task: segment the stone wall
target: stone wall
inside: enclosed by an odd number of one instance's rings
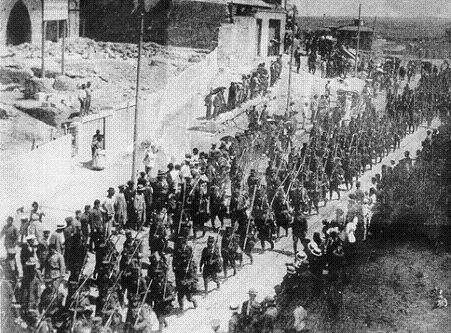
[[[7,25],[12,10],[15,5],[22,2],[26,7],[30,20],[31,26],[30,43],[40,45],[42,33],[42,4],[41,0],[0,0],[0,45],[5,45],[7,42]],[[78,36],[79,26],[79,12],[76,10],[69,12],[68,29],[68,36]],[[69,3],[72,4],[71,8],[77,9],[78,1],[70,0]]]

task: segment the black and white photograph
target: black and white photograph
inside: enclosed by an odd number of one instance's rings
[[[451,333],[451,221],[451,0],[0,0],[0,333]]]

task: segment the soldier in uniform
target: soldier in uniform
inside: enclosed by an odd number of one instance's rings
[[[150,291],[146,300],[150,305],[149,300],[153,305],[153,309],[158,319],[159,323],[159,330],[162,331],[163,327],[167,327],[167,322],[165,316],[172,310],[173,306],[173,302],[175,299],[174,293],[174,289],[172,285],[172,282],[168,281],[167,270],[167,264],[153,265],[151,266],[156,267],[152,272],[152,276],[148,278],[151,280],[150,285]]]
[[[167,214],[167,209],[163,207],[157,215],[154,215],[154,219],[149,231],[149,246],[151,253],[157,251],[161,256],[165,252],[168,243],[167,239],[169,227],[170,224],[172,224],[172,220],[170,218]]]
[[[292,230],[293,244],[293,248],[294,252],[292,253],[297,253],[297,244],[299,240],[304,246],[304,244],[303,243],[306,237],[308,227],[308,223],[305,215],[304,214],[302,207],[299,207],[295,210]]]
[[[227,212],[227,208],[225,204],[225,191],[218,186],[214,184],[210,188],[211,192],[209,196],[210,200],[210,217],[212,225],[213,230],[217,231],[215,227],[215,220],[217,216],[221,224],[222,229],[224,225],[224,219]]]
[[[132,295],[129,297],[129,301],[124,328],[124,332],[127,333],[134,333],[135,331],[135,323],[137,320],[139,315],[140,305],[140,299],[139,295]]]
[[[154,184],[153,189],[153,205],[154,205],[153,209],[157,210],[157,211],[161,209],[162,207],[166,205],[167,198],[169,191],[169,185],[166,178],[166,173],[161,170],[159,170],[157,176],[157,180]]]
[[[225,233],[221,241],[221,253],[223,261],[223,265],[224,277],[226,279],[228,278],[227,274],[228,266],[232,267],[233,271],[233,276],[237,275],[236,274],[236,262],[237,252],[239,248],[239,245],[236,240],[232,227],[226,227]]]
[[[177,299],[181,310],[184,311],[184,297],[186,296],[187,300],[193,303],[194,308],[198,307],[195,299],[193,299],[193,294],[196,288],[197,282],[197,268],[193,259],[193,250],[187,243],[186,238],[180,237],[178,240],[177,246],[174,252],[173,263],[173,270],[175,275],[176,283]]]
[[[216,245],[215,239],[213,236],[209,236],[207,242],[207,247],[203,249],[199,266],[199,269],[203,274],[205,297],[208,293],[208,284],[211,280],[216,283],[218,289],[220,288],[220,284],[216,274],[221,271],[220,254],[219,250]]]
[[[254,188],[260,184],[260,180],[255,169],[251,169],[250,172],[250,174],[247,180],[248,189],[249,193],[254,193]]]
[[[202,237],[206,235],[205,224],[209,220],[210,206],[210,201],[207,194],[207,183],[202,183],[197,186],[199,187],[195,189],[192,207],[194,216],[193,221],[193,227],[194,237],[197,238],[197,231],[202,229]]]
[[[274,214],[277,227],[277,239],[281,238],[280,237],[280,229],[281,227],[285,229],[285,237],[288,237],[288,229],[291,223],[292,217],[291,215],[283,188],[280,188],[277,193],[273,204],[274,208]]]
[[[265,241],[270,242],[271,250],[274,249],[274,242],[272,239],[272,233],[274,225],[274,219],[273,215],[270,211],[266,196],[262,188],[257,190],[254,202],[254,206],[252,208],[252,216],[258,231],[258,237],[260,240],[262,249],[265,250]]]
[[[23,312],[28,315],[29,310],[36,310],[38,307],[40,288],[42,281],[42,277],[40,273],[36,268],[36,261],[34,256],[29,256],[27,260],[24,262],[23,269],[23,276],[21,284],[21,304]]]

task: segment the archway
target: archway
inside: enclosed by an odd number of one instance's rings
[[[14,6],[11,11],[8,19],[7,28],[7,45],[17,45],[28,42],[29,44],[31,41],[31,22],[28,10],[26,6],[22,1],[18,1]]]

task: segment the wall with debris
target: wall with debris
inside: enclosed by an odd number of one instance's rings
[[[218,30],[221,23],[226,22],[227,13],[225,4],[212,3],[196,1],[168,0],[161,0],[144,16],[144,40],[166,45],[214,49],[216,45]],[[133,1],[111,1],[82,1],[80,11],[81,18],[83,22],[81,30],[85,32],[85,36],[101,41],[122,42],[136,42],[138,37],[139,18],[138,11],[134,9]]]

